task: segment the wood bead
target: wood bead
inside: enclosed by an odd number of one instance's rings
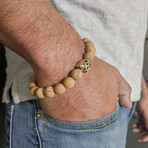
[[[95,47],[90,45],[91,46],[86,46],[85,48],[85,52],[92,52],[94,55],[96,51],[96,48]]]
[[[39,88],[38,86],[34,86],[30,88],[30,91],[31,95],[35,95],[35,90]]]
[[[30,82],[28,86],[30,88],[36,86],[36,83],[34,82]]]
[[[90,61],[90,62],[94,61],[95,57],[95,56],[92,52],[88,52],[84,54],[84,58]]]
[[[75,80],[73,78],[69,77],[68,77],[64,79],[63,82],[63,83],[66,88],[70,88],[74,87],[75,83]]]
[[[77,69],[72,70],[71,75],[71,77],[68,77],[63,80],[63,84],[60,83],[55,85],[53,88],[53,86],[49,86],[44,89],[43,87],[38,87],[37,84],[37,78],[36,80],[35,76],[30,77],[29,82],[30,82],[28,86],[30,90],[30,93],[35,96],[39,98],[40,99],[44,99],[42,98],[48,97],[50,98],[54,96],[55,94],[59,94],[60,95],[65,93],[66,89],[66,88],[70,88],[74,87],[75,83],[75,80],[80,80],[82,78],[83,74],[89,71],[91,67],[91,62],[95,59],[95,55],[94,55],[96,51],[96,48],[94,47],[94,43],[87,38],[83,38],[82,40],[85,46],[85,50],[84,59],[81,59],[76,66]]]
[[[55,85],[54,90],[55,93],[58,94],[64,94],[66,90],[66,89],[63,84],[59,83],[60,84]]]
[[[80,80],[81,79],[83,75],[82,71],[78,69],[74,69],[71,73],[71,77],[75,80]]]
[[[55,93],[52,86],[49,86],[45,88],[44,91],[44,95],[50,98],[54,96],[55,94]]]
[[[29,82],[36,82],[36,80],[35,76],[31,76],[29,80]]]
[[[86,44],[84,45],[89,46],[94,46],[94,43],[92,41],[88,41],[84,43]]]
[[[37,98],[41,99],[45,98],[43,91],[44,91],[44,88],[40,87],[41,88],[37,88],[34,93],[36,97],[39,97]]]
[[[84,43],[88,41],[91,41],[87,38],[83,38],[82,40]]]

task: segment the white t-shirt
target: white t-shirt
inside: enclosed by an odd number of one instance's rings
[[[61,0],[51,0],[51,2],[58,12],[72,25],[82,38],[87,37],[91,39],[95,44],[96,50],[97,48],[96,55],[97,57],[115,66],[121,73],[126,80],[132,87],[132,101],[136,101],[140,99],[141,84],[141,80],[143,63],[144,44],[147,22],[147,0]],[[10,50],[6,48],[6,54],[8,63],[7,72],[7,80],[6,85],[4,90],[3,101],[5,102],[9,102],[9,90],[12,86],[12,94],[15,102],[18,103],[21,101],[36,99],[36,98],[30,95],[28,88],[28,81],[29,77],[33,74],[33,72],[29,64],[21,57]]]

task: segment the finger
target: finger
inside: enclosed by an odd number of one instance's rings
[[[148,140],[148,134],[146,134],[143,138],[143,142],[147,142]]]
[[[148,140],[148,133],[147,133],[143,135],[137,139],[137,142],[147,142]]]
[[[132,131],[134,133],[140,133],[145,132],[145,129],[143,128],[133,128]]]
[[[142,128],[144,127],[146,129],[144,125],[145,124],[138,124],[140,125],[135,124],[133,126],[132,124],[132,129],[137,128],[141,129]]]
[[[135,122],[132,126],[132,128],[137,128],[137,124]]]
[[[133,128],[139,128],[144,127],[144,124],[143,119],[142,121],[140,117],[138,121],[138,122],[133,124],[132,127]]]
[[[146,128],[148,132],[148,112],[145,111],[141,114],[143,114],[143,121],[144,119],[143,123],[144,121],[144,125]]]
[[[140,128],[145,125],[140,123],[136,123],[132,125],[132,128]]]
[[[131,96],[130,98],[131,92],[131,87],[130,86],[121,75],[122,74],[119,74],[119,78],[118,85],[119,83],[118,87],[118,91],[119,101],[121,105],[127,108],[131,108],[132,107]]]

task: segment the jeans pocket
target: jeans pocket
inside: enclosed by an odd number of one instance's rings
[[[109,114],[104,116],[104,117],[99,118],[94,120],[79,122],[63,121],[55,119],[49,116],[44,113],[42,112],[44,111],[39,111],[41,115],[40,118],[42,120],[43,120],[52,126],[53,126],[64,129],[75,130],[92,130],[99,129],[103,128],[112,123],[116,121],[119,115],[119,104],[117,104],[117,106],[115,110]]]

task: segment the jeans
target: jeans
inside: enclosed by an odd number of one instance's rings
[[[133,112],[136,105],[136,102],[133,103],[132,109],[127,109],[117,103],[117,107],[115,111],[101,118],[95,120],[83,122],[76,122],[60,121],[52,118],[44,114],[38,100],[34,100],[22,102],[18,104],[15,104],[12,98],[10,104],[6,104],[7,111],[6,115],[5,124],[7,133],[6,144],[5,148],[125,148],[128,124]]]

